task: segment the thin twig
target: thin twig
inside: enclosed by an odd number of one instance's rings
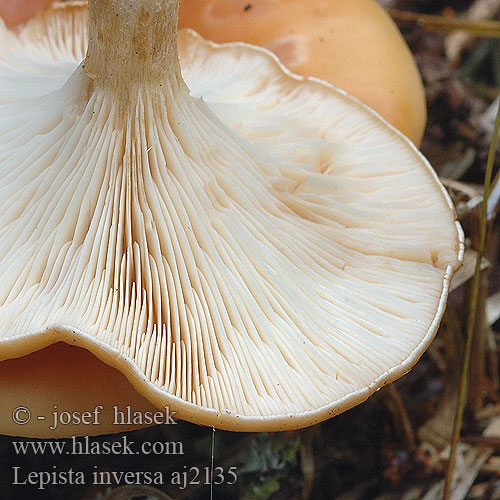
[[[388,396],[391,400],[394,406],[395,418],[399,420],[399,424],[401,425],[406,445],[409,449],[413,449],[415,446],[415,437],[411,423],[407,412],[402,399],[395,385],[396,384],[390,384],[387,388],[386,392]]]
[[[479,292],[481,260],[484,252],[487,229],[487,200],[492,188],[491,181],[500,125],[500,104],[499,102],[487,163],[484,184],[484,198],[480,223],[480,238],[477,253],[475,272],[472,283],[469,312],[467,320],[467,336],[460,384],[458,401],[453,430],[449,461],[446,473],[446,479],[444,493],[444,500],[448,500],[450,497],[453,475],[456,459],[457,450],[463,418],[463,414],[467,396],[467,385],[469,374],[469,368],[476,315]]]
[[[396,9],[390,9],[390,14],[395,20],[402,21],[412,22],[427,29],[432,30],[452,31],[461,30],[478,37],[495,38],[500,38],[500,22],[489,20],[473,20],[415,13]]]

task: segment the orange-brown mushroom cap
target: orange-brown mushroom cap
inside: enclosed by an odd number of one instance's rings
[[[424,89],[417,67],[410,51],[394,22],[381,6],[374,0],[252,0],[181,0],[179,26],[192,28],[206,38],[218,42],[241,41],[265,47],[274,52],[287,67],[295,73],[305,76],[313,76],[328,81],[358,98],[380,113],[388,121],[419,145],[422,139],[426,122],[426,102]]]
[[[0,362],[0,432],[4,434],[44,438],[56,438],[74,435],[97,435],[127,431],[143,425],[149,414],[150,423],[159,409],[138,394],[122,373],[99,360],[87,350],[60,342],[25,356]],[[158,423],[162,422],[159,414],[157,418]]]
[[[140,394],[160,409],[165,404],[182,419],[232,430],[285,430],[311,425],[350,408],[410,369],[433,338],[443,312],[451,276],[462,260],[463,238],[450,200],[434,171],[411,142],[363,104],[324,82],[292,75],[270,52],[244,44],[216,45],[189,31],[180,33],[177,52],[176,0],[102,0],[91,3],[90,43],[86,59],[87,11],[82,3],[58,4],[16,33],[0,27],[3,50],[0,59],[0,361],[18,358],[60,341],[87,349],[103,362],[121,371]]]
[[[7,25],[10,26],[28,21],[33,16],[41,10],[48,6],[53,0],[0,0],[0,18],[3,18]]]

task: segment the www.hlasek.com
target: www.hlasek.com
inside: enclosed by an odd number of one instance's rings
[[[237,467],[230,467],[225,469],[221,467],[190,467],[184,466],[182,471],[176,471],[166,474],[161,471],[100,471],[96,465],[93,471],[80,471],[72,468],[62,469],[57,466],[53,466],[51,471],[27,471],[20,467],[12,467],[13,478],[12,485],[32,486],[40,490],[46,489],[50,485],[83,485],[87,484],[111,486],[122,485],[134,485],[138,484],[159,486],[168,484],[183,490],[186,486],[204,484],[208,485],[233,484],[237,481]],[[75,436],[66,441],[13,441],[12,444],[17,455],[33,454],[38,455],[48,454],[57,455],[94,455],[98,454],[117,455],[135,455],[140,454],[153,455],[184,455],[183,443],[179,441],[171,441],[155,442],[147,441],[139,443],[128,439],[127,434],[114,441],[102,441],[88,436],[79,438]]]
[[[135,441],[129,440],[127,435],[123,435],[119,440],[109,441],[103,441],[93,440],[90,436],[80,437],[74,436],[67,441],[14,441],[12,444],[17,455],[34,454],[42,455],[46,454],[59,455],[131,455],[143,454],[148,455],[175,455],[184,454],[183,443],[179,441],[152,442],[148,441],[137,443]]]

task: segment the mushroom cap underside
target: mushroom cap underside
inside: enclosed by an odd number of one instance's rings
[[[0,433],[15,436],[46,438],[56,438],[77,435],[97,435],[128,431],[157,423],[165,423],[167,415],[138,394],[122,373],[111,366],[99,360],[87,350],[64,343],[59,342],[22,357],[7,360],[0,363],[0,393],[2,404],[0,408]]]
[[[123,372],[140,393],[157,406],[167,405],[183,419],[232,430],[284,430],[310,425],[348,409],[409,370],[432,340],[443,312],[451,277],[462,259],[463,239],[451,202],[432,168],[408,140],[357,100],[323,82],[291,75],[269,52],[243,44],[216,45],[187,30],[179,34],[179,54],[185,82],[169,81],[164,86],[139,83],[131,103],[117,105],[109,88],[91,88],[82,67],[88,33],[85,3],[58,4],[15,32],[0,28],[0,187],[0,359],[17,358],[61,340],[82,347]]]

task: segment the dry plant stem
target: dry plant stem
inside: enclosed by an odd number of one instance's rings
[[[485,393],[489,384],[486,378],[486,358],[488,350],[487,347],[487,336],[488,334],[486,322],[486,302],[488,291],[489,268],[480,272],[479,288],[476,309],[473,340],[471,350],[470,377],[469,376],[470,386],[467,407],[474,413],[478,411],[482,408]]]
[[[486,303],[488,292],[488,285],[490,266],[480,269],[479,288],[476,305],[475,322],[473,329],[474,333],[471,348],[471,352],[468,383],[469,385],[466,408],[474,413],[480,410],[489,384],[486,377],[487,336],[488,334],[486,322]],[[470,215],[470,231],[471,247],[475,249],[479,248],[481,243],[481,223],[483,206],[487,204],[485,199]],[[472,281],[469,287],[469,293],[472,293]],[[488,239],[486,232],[485,247]]]
[[[477,253],[475,272],[472,284],[470,300],[469,313],[467,320],[467,336],[460,385],[458,401],[451,443],[450,456],[448,466],[446,473],[446,479],[444,493],[444,500],[448,500],[450,497],[457,450],[462,422],[464,409],[466,402],[467,385],[469,374],[469,369],[474,332],[474,328],[476,323],[476,314],[479,295],[481,272],[481,260],[484,252],[487,229],[487,201],[491,188],[491,184],[492,174],[500,125],[500,104],[499,106],[496,117],[487,163],[484,184],[484,200],[482,206],[482,212],[480,224],[480,238]]]
[[[441,16],[430,15],[414,13],[395,9],[391,9],[389,14],[397,21],[402,21],[413,22],[430,30],[456,31],[457,30],[464,31],[474,36],[479,37],[500,38],[500,22],[494,21],[475,21],[463,19],[449,18]]]
[[[408,448],[414,448],[415,444],[415,437],[412,426],[402,399],[395,385],[396,384],[390,384],[387,388],[387,394],[390,399],[390,403],[389,408],[392,413],[398,428],[403,437]]]

